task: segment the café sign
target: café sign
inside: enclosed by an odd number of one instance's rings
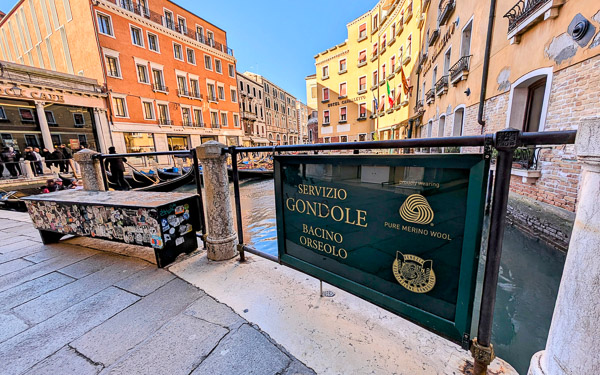
[[[34,99],[32,100],[50,101],[55,102],[64,103],[64,96],[59,94],[50,93],[42,91],[32,90],[15,86],[8,87],[0,86],[0,95],[2,96],[14,98],[19,99],[29,100]]]
[[[356,295],[417,323],[456,342],[468,341],[471,335],[471,322],[480,244],[488,162],[479,154],[460,155],[376,156],[275,156],[275,184],[279,258],[281,262]]]

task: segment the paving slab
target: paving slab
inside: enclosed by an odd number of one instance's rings
[[[29,237],[33,237],[41,240],[38,230],[30,223],[20,223],[22,224],[16,227],[0,230],[0,237],[4,233],[10,235],[21,235]]]
[[[242,324],[247,323],[247,321],[234,312],[231,308],[224,304],[218,302],[213,298],[207,295],[207,296],[200,299],[192,304],[189,308],[184,311],[185,314],[199,318],[218,325],[232,329],[237,328]]]
[[[47,293],[39,297],[21,305],[13,309],[15,313],[26,321],[32,324],[37,324],[66,309],[73,305],[82,301],[108,287],[114,283],[133,274],[138,271],[146,267],[147,263],[134,259],[118,256],[106,254],[102,254],[103,257],[111,260],[112,264],[92,274]],[[95,260],[99,260],[98,255]]]
[[[18,258],[20,259],[16,259],[3,263],[0,264],[0,276],[8,274],[22,269],[31,265],[35,264],[35,263],[22,259]]]
[[[216,346],[219,342],[229,331],[223,327],[186,315],[179,315],[163,327],[153,336],[129,354],[125,358],[101,373],[103,375],[111,374],[136,375],[155,374],[186,375],[193,371]]]
[[[74,278],[80,279],[106,268],[114,265],[126,263],[135,263],[142,266],[139,270],[150,267],[150,265],[144,262],[130,258],[117,255],[105,252],[101,252],[97,254],[62,268],[57,271],[61,273]],[[127,275],[128,278],[131,275]]]
[[[22,320],[17,317],[14,314],[6,313],[4,314],[0,314],[0,343],[4,341],[29,328],[29,325]]]
[[[30,238],[26,236],[12,235],[11,236],[3,238],[0,245],[0,253],[2,253],[1,249],[2,247],[3,246],[14,243],[26,240],[30,240]]]
[[[0,245],[0,254],[6,254],[15,251],[34,246],[40,246],[40,243],[27,236],[16,236],[16,238],[19,238],[19,241],[5,243],[3,239]],[[4,236],[8,237],[12,235],[4,232],[0,232],[0,238]]]
[[[24,223],[15,220],[0,218],[0,230],[3,230],[19,226],[23,224]]]
[[[33,245],[27,246],[18,250],[12,251],[4,254],[0,254],[0,264],[5,263],[18,258],[23,258],[32,262],[38,263],[43,260],[36,261],[36,258],[29,259],[25,258],[43,251],[45,246],[42,244]],[[46,258],[42,260],[50,259]]]
[[[5,311],[31,300],[50,291],[58,288],[75,280],[75,279],[59,273],[53,272],[22,284],[10,289],[0,292],[0,311]]]
[[[102,370],[102,366],[94,364],[90,362],[71,348],[66,346],[61,349],[52,355],[36,365],[29,371],[24,374],[27,375],[96,375]]]
[[[39,244],[40,247],[36,250],[39,250],[29,255],[23,257],[23,259],[36,263],[40,263],[42,262],[65,254],[65,248],[69,247],[71,246],[61,242],[59,247],[57,244],[53,244],[47,245]],[[13,252],[6,254],[7,255],[11,255]],[[80,249],[80,248],[71,247],[71,248]]]
[[[129,306],[139,300],[137,296],[114,287],[110,287],[82,302],[0,344],[0,363],[2,363],[2,375],[10,375],[23,373],[73,340]]]
[[[94,362],[109,366],[134,347],[151,335],[169,320],[184,310],[193,302],[204,295],[200,290],[179,279],[175,279],[154,292],[97,327],[73,342],[71,346]]]
[[[145,296],[153,292],[175,278],[173,274],[163,269],[160,269],[154,266],[150,266],[133,275],[114,284],[116,286],[130,292],[141,296]]]
[[[0,292],[16,286],[23,283],[37,278],[44,275],[55,271],[66,266],[91,256],[98,252],[90,249],[70,247],[65,247],[65,254],[31,266],[26,268],[0,277]],[[58,244],[52,246],[66,246]]]
[[[289,366],[284,371],[281,375],[312,375],[316,374],[315,371],[309,368],[297,359],[293,359]]]
[[[237,329],[226,336],[214,350],[214,353],[201,363],[199,367],[191,375],[222,374],[255,374],[259,375],[270,374],[279,374],[289,366],[291,359],[278,348],[258,330],[247,324],[244,324]]]

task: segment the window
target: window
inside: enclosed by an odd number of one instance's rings
[[[346,59],[343,59],[339,61],[339,71],[342,72],[346,72],[347,68],[347,66]]]
[[[329,74],[328,76],[329,71],[328,66],[324,66],[322,69],[322,77],[323,79],[328,78]]]
[[[130,26],[131,35],[132,41],[133,44],[137,46],[144,47],[144,43],[142,30],[139,28],[132,26]]]
[[[391,28],[391,36],[393,40],[396,32],[396,23],[392,23]]]
[[[347,107],[341,107],[340,110],[340,118],[339,122],[346,122],[347,120]]]
[[[157,106],[158,108],[159,124],[167,125],[170,124],[169,117],[169,113],[168,106],[165,104],[158,104]]]
[[[117,57],[111,56],[106,55],[106,61],[107,75],[111,77],[120,78],[120,71]]]
[[[227,113],[225,112],[221,112],[221,126],[227,126],[228,124],[227,117]]]
[[[163,73],[161,70],[156,69],[152,69],[153,78],[154,82],[154,89],[160,91],[166,91],[166,87],[164,86]]]
[[[323,101],[328,101],[329,99],[329,90],[328,88],[324,88],[323,91]]]
[[[80,134],[77,136],[79,141],[80,145],[86,145],[88,143],[87,140],[87,136],[84,134]]]
[[[329,124],[330,122],[330,114],[329,110],[325,110],[323,113],[323,124]]]
[[[158,36],[154,34],[148,33],[148,48],[153,51],[158,52],[159,52]]]
[[[8,120],[7,116],[3,107],[0,107],[0,120]]]
[[[218,99],[221,100],[225,100],[225,94],[224,87],[222,86],[218,86]]]
[[[378,72],[377,70],[373,72],[372,77],[373,86],[376,86],[378,83]]]
[[[172,12],[165,10],[164,13],[164,26],[170,29],[174,30],[175,28],[173,14]]]
[[[154,152],[155,148],[153,134],[151,133],[123,133],[126,147],[126,153],[150,152]]]
[[[188,63],[195,65],[196,63],[195,56],[195,52],[194,50],[190,48],[186,48],[187,58]]]
[[[386,66],[384,63],[382,66],[382,71],[381,69],[382,76],[381,81],[384,81],[385,80],[387,76],[386,75]]]
[[[360,52],[359,55],[358,63],[361,64],[366,64],[367,57],[366,50],[364,50]]]
[[[183,56],[182,47],[180,44],[174,43],[173,42],[174,57],[175,59],[183,61]]]
[[[239,116],[238,114],[233,114],[233,119],[235,128],[236,127],[240,127]]]
[[[205,64],[205,69],[210,70],[212,70],[212,58],[210,56],[206,55],[204,56]]]
[[[375,30],[377,29],[379,25],[378,24],[378,14],[375,14],[373,17],[373,25],[372,29]]]
[[[48,124],[55,125],[57,124],[53,113],[52,111],[45,111],[45,113],[46,119]]]
[[[219,127],[219,123],[218,114],[217,112],[212,111],[210,112],[211,122],[211,126],[214,127]]]
[[[196,38],[198,42],[204,43],[204,32],[203,27],[199,26],[196,26]]]
[[[51,136],[52,144],[57,145],[62,144],[61,135],[59,134],[52,134]]]
[[[113,101],[114,107],[115,116],[120,117],[126,117],[127,115],[125,98],[123,97],[113,97]]]
[[[235,103],[236,101],[237,103],[237,91],[235,89],[231,88],[231,101]]]
[[[38,139],[36,135],[28,134],[25,135],[26,146],[31,147],[40,147]]]
[[[178,22],[179,32],[183,34],[186,34],[187,32],[186,19],[182,17],[178,17]]]
[[[443,137],[444,135],[445,122],[446,118],[445,116],[441,116],[438,123],[438,137]]]
[[[360,103],[359,106],[359,118],[366,118],[367,114],[367,112],[366,103]]]
[[[210,46],[214,47],[214,33],[211,31],[207,31],[207,40]]]
[[[111,18],[107,15],[101,13],[97,13],[97,17],[98,29],[99,33],[110,36],[114,36],[112,27]]]
[[[331,137],[324,137],[324,143],[331,143]]]
[[[362,39],[367,37],[367,25],[366,23],[359,25],[359,39]]]
[[[197,108],[193,109],[194,120],[194,124],[198,126],[202,125],[203,124],[202,113],[200,109],[195,109]]]
[[[144,101],[143,102],[144,118],[148,120],[154,119],[154,107],[152,102]]]
[[[375,57],[378,53],[378,43],[374,43],[373,45],[372,52],[373,57]]]
[[[341,83],[339,87],[339,97],[345,97],[347,96],[346,83],[344,82],[345,83]]]
[[[229,63],[228,68],[229,76],[233,78],[235,77],[235,72],[234,65],[230,64]]]
[[[187,81],[185,76],[182,76],[178,75],[177,78],[177,83],[180,97],[181,96],[188,96],[189,94],[187,88]]]
[[[208,82],[207,87],[209,101],[217,101],[216,93],[215,89],[215,85],[211,83],[209,83]]]
[[[473,21],[471,20],[465,28],[463,28],[461,40],[461,57],[468,56],[470,55],[471,37],[472,29],[472,25]]]
[[[200,98],[199,87],[199,83],[197,79],[190,79],[190,93],[192,97],[196,98]]]
[[[453,128],[453,136],[459,136],[463,135],[463,130],[464,112],[464,108],[460,108],[455,111],[454,115]]]
[[[191,113],[190,108],[184,107],[182,107],[182,125],[185,126],[190,126],[192,123],[191,117]]]
[[[19,112],[21,119],[22,122],[34,122],[35,120],[34,115],[32,110],[27,108],[19,108]]]
[[[147,66],[140,64],[136,64],[137,70],[138,82],[143,83],[149,83],[149,79],[147,70]]]
[[[407,54],[407,58],[411,56],[412,44],[412,35],[409,35],[407,39],[407,46],[406,50]]]
[[[444,61],[443,74],[444,76],[448,75],[449,70],[450,66],[451,52],[451,47],[450,49],[449,47],[444,56]]]
[[[218,73],[222,73],[222,69],[221,60],[217,59],[215,59],[215,71]]]
[[[83,127],[85,124],[85,118],[83,114],[84,113],[74,113],[73,115],[74,123],[75,127]]]
[[[390,59],[390,73],[393,73],[395,70],[395,62],[396,64],[395,56],[392,56]]]
[[[381,47],[382,45],[382,50],[385,49],[385,48],[387,44],[387,34],[384,34],[382,38]]]

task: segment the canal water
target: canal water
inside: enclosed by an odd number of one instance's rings
[[[496,355],[508,362],[521,374],[526,374],[531,356],[538,351],[544,349],[565,259],[565,254],[549,247],[523,234],[513,227],[507,227],[505,234],[493,328],[493,342]],[[273,180],[245,180],[240,183],[241,200],[245,242],[263,252],[277,256],[277,246],[274,189]],[[179,191],[195,191],[194,186],[187,185]],[[480,277],[483,266],[483,259],[480,265]]]

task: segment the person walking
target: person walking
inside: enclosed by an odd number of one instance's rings
[[[66,146],[67,145],[63,144],[60,147],[61,151],[63,154],[65,165],[65,173],[69,173],[69,167],[71,166],[72,170],[72,154]]]
[[[106,167],[110,172],[112,174],[113,180],[117,185],[117,190],[129,190],[130,186],[124,177],[125,168],[124,164],[127,160],[124,158],[112,158],[106,160]],[[110,146],[109,149],[109,154],[116,154],[116,150],[114,146]]]
[[[44,158],[46,166],[49,169],[51,169],[53,163],[52,162],[52,155],[47,148],[43,148],[42,153],[41,151],[41,156]]]
[[[60,172],[65,173],[66,173],[65,168],[64,156],[58,144],[54,147],[55,149],[53,153],[52,151],[52,160],[54,160],[53,164],[54,164],[55,167],[59,168]]]
[[[22,176],[23,174],[23,170],[22,172],[20,162],[23,156],[19,150],[15,150],[14,147],[9,147],[9,150],[14,153],[14,157],[15,163],[14,165],[17,172],[17,175]]]
[[[26,147],[24,151],[25,151],[24,156],[24,160],[29,163],[34,176],[38,175],[35,163],[37,161],[36,157],[33,152],[33,148],[31,147]]]
[[[34,147],[36,148],[33,148],[33,156],[34,154],[36,160],[34,164],[35,166],[35,170],[39,176],[44,174],[42,161],[42,157],[40,153],[40,149],[38,147]]]
[[[17,176],[17,172],[15,160],[15,156],[16,156],[15,152],[11,150],[12,146],[11,148],[7,147],[4,147],[3,151],[0,156],[11,176],[11,178],[16,178]]]

